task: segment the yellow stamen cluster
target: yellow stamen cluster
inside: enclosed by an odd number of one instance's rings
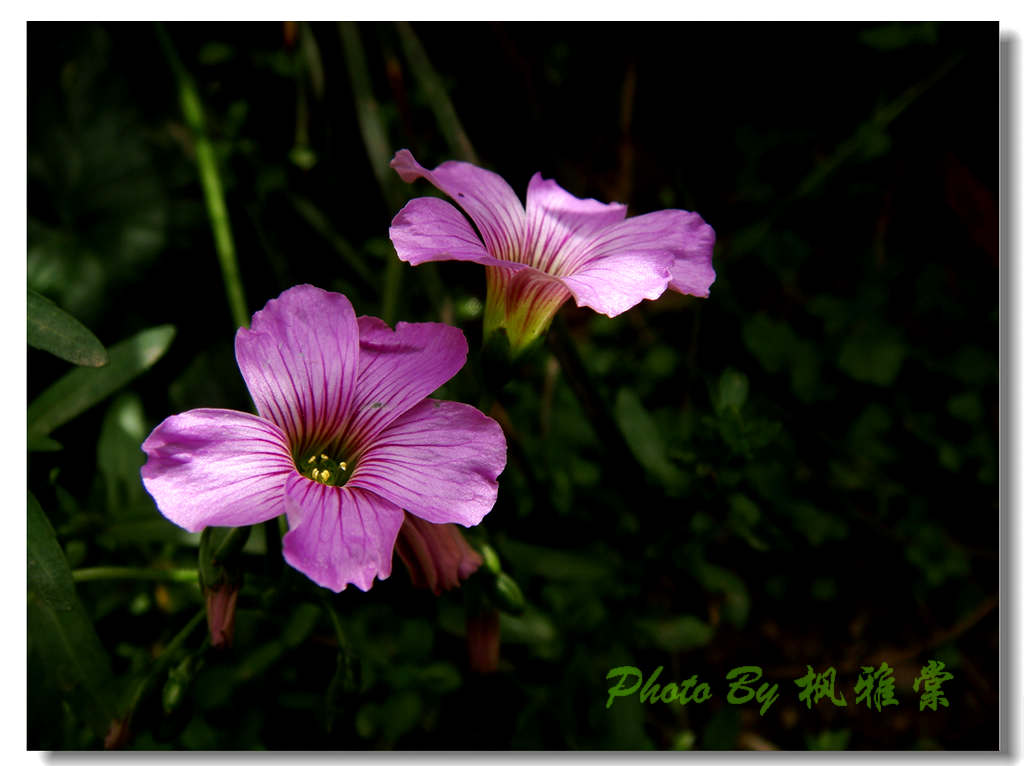
[[[313,480],[323,484],[336,485],[342,483],[348,468],[347,462],[334,460],[324,453],[310,455],[305,464],[306,469],[302,473]]]

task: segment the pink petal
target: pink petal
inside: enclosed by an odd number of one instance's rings
[[[668,287],[680,293],[703,297],[708,297],[710,285],[714,282],[716,276],[712,264],[712,257],[716,236],[714,230],[696,213],[681,211],[663,211],[681,213],[682,217],[677,229],[679,243],[675,247],[676,260],[671,270],[673,278]]]
[[[579,199],[563,189],[553,180],[544,180],[538,172],[531,179],[526,196],[526,245],[523,250],[532,266],[551,274],[560,274],[559,265],[572,260],[573,253],[588,245],[591,238],[600,230],[623,220],[626,214],[626,206],[618,203],[602,203],[593,199]]]
[[[393,553],[397,536],[404,519],[402,510],[389,501],[362,490],[324,485],[296,474],[288,480],[285,496],[290,529],[283,539],[283,553],[286,561],[321,586],[340,592],[350,583],[364,591],[370,590],[374,577],[384,580],[390,575]]]
[[[197,409],[167,418],[143,441],[142,448],[149,458],[141,470],[142,481],[163,515],[192,533],[209,526],[243,526],[261,522],[284,513],[284,488],[287,477],[296,473],[285,435],[277,425],[253,415],[228,410]]]
[[[697,214],[679,210],[664,210],[624,220],[597,232],[586,247],[577,249],[563,267],[565,275],[562,280],[573,292],[579,305],[585,305],[614,317],[644,299],[656,299],[668,287],[705,298],[715,275],[710,263],[715,233]]]
[[[570,276],[562,277],[561,281],[573,294],[579,306],[587,306],[610,317],[618,315],[645,299],[655,299],[661,296],[670,281],[670,269],[674,261],[669,253],[625,253],[605,256],[591,261]]]
[[[489,265],[499,264],[521,268],[519,264],[496,258],[489,253],[465,216],[449,203],[436,198],[425,197],[411,200],[394,218],[389,231],[390,237],[400,259],[414,265],[430,261],[449,260],[468,261]]]
[[[566,191],[554,180],[542,178],[540,173],[535,173],[529,183],[526,199],[526,212],[528,220],[532,223],[539,217],[549,217],[554,218],[583,233],[588,233],[624,220],[626,215],[626,206],[620,203],[604,203],[591,198],[581,199]]]
[[[698,214],[680,210],[663,210],[631,218],[609,227],[595,236],[590,246],[574,266],[574,270],[583,268],[584,263],[603,256],[624,254],[639,255],[671,255],[673,262],[671,266],[672,282],[669,287],[691,294],[706,297],[715,276],[711,261],[715,233]]]
[[[363,316],[357,320],[360,334],[360,362],[352,420],[346,428],[345,441],[355,450],[368,443],[390,423],[420,402],[456,374],[466,362],[468,346],[461,329],[439,323],[411,323],[399,322],[394,331],[379,318]]]
[[[260,415],[274,422],[284,430],[293,449],[300,454],[327,444],[336,436],[351,408],[358,363],[358,330],[353,309],[346,296],[307,285],[299,285],[284,292],[253,316],[251,329],[239,328],[235,341],[236,359]]]
[[[497,478],[506,463],[506,441],[500,426],[475,408],[461,403],[427,399],[393,422],[362,456],[345,488],[362,488],[389,500],[413,514],[433,523],[453,522],[468,526],[476,525],[492,509],[497,493]]]
[[[446,161],[430,172],[422,167],[407,149],[397,151],[390,164],[406,182],[424,178],[455,201],[469,216],[480,231],[485,247],[490,254],[498,258],[513,259],[513,254],[518,252],[523,242],[524,209],[512,188],[497,174],[464,162]]]

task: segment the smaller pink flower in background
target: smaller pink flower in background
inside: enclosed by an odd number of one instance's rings
[[[537,173],[529,181],[525,209],[510,186],[497,174],[464,162],[446,161],[432,171],[423,168],[405,148],[392,159],[391,165],[407,183],[422,177],[456,201],[477,229],[450,203],[434,198],[412,199],[393,219],[389,234],[400,258],[413,265],[436,260],[472,261],[485,266],[488,287],[484,321],[485,339],[500,327],[506,330],[513,353],[519,353],[545,332],[559,307],[572,295],[578,305],[615,317],[645,299],[656,299],[667,289],[705,298],[716,275],[711,264],[715,233],[697,213],[680,210],[663,210],[626,219],[626,205],[577,198]]]
[[[251,329],[239,328],[235,341],[236,358],[259,415],[220,409],[196,409],[165,419],[141,445],[148,458],[141,471],[143,483],[166,518],[192,532],[211,526],[246,526],[286,514],[290,529],[282,539],[285,561],[322,586],[341,592],[350,582],[364,591],[390,575],[396,539],[407,513],[435,524],[477,525],[496,501],[497,478],[506,464],[506,442],[499,424],[470,405],[426,398],[464,366],[467,341],[459,329],[437,323],[399,323],[394,330],[376,317],[356,317],[346,296],[302,284],[286,291],[253,316]]]

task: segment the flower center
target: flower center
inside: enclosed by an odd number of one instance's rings
[[[336,460],[324,453],[314,453],[304,460],[299,466],[300,473],[313,481],[332,486],[339,486],[345,483],[349,475],[349,466],[347,462]]]

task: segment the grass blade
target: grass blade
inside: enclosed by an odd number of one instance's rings
[[[433,67],[419,39],[408,22],[396,22],[397,31],[406,59],[433,112],[438,125],[454,155],[459,159],[479,165],[478,159],[466,132],[461,123],[441,79]]]

